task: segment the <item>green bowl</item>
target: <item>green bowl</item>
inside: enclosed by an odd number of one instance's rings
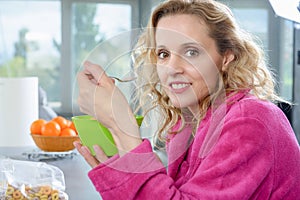
[[[97,144],[98,145],[102,148],[104,152],[107,156],[111,156],[115,155],[118,151],[110,131],[95,119],[91,116],[87,115],[82,115],[80,116],[76,116],[72,117],[72,120],[78,133],[80,139],[83,145],[87,146],[92,154],[92,155],[96,155],[94,151],[93,146]],[[139,126],[140,126],[143,120],[143,116],[137,115],[136,114],[136,119]]]

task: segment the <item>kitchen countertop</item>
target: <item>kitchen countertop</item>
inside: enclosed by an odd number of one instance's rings
[[[95,189],[87,175],[88,172],[91,168],[77,152],[75,149],[66,156],[62,158],[57,158],[45,159],[41,161],[59,168],[63,171],[65,178],[66,190],[65,192],[69,195],[69,200],[80,200],[91,199],[96,200],[101,198],[99,194]],[[35,147],[0,147],[0,156],[8,157],[12,159],[32,161],[27,155],[32,152],[41,152]]]

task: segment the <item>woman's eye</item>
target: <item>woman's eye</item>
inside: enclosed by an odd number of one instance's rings
[[[168,52],[162,51],[161,51],[157,53],[158,58],[160,59],[164,59],[169,56]]]
[[[197,56],[199,55],[199,51],[194,49],[189,49],[191,50],[186,51],[185,55],[186,53],[186,56],[190,57]]]

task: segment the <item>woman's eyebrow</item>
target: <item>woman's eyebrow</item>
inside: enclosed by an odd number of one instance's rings
[[[179,46],[182,46],[184,47],[189,46],[198,46],[202,48],[203,48],[205,47],[201,44],[197,42],[186,42],[188,43],[184,43]],[[156,49],[165,48],[167,47],[164,45],[158,45],[157,44]]]
[[[180,51],[180,49],[182,50],[189,47],[196,47],[200,49],[205,49],[204,45],[203,45],[198,42],[187,42],[182,44],[181,44],[175,49],[172,50],[175,51]],[[165,45],[161,44],[162,45],[157,45],[155,48],[156,51],[162,49],[167,49],[169,48]]]
[[[159,45],[155,47],[157,48],[155,49],[159,49],[166,48],[166,46],[164,45]]]
[[[204,48],[204,45],[203,45],[198,42],[187,42],[189,43],[185,43],[180,46],[186,47],[189,46],[196,46],[202,48]]]

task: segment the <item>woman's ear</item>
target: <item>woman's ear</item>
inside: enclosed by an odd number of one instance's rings
[[[228,64],[234,60],[235,58],[235,57],[232,51],[228,50],[227,50],[224,55],[223,60],[222,67],[222,71],[225,71],[227,68]]]

